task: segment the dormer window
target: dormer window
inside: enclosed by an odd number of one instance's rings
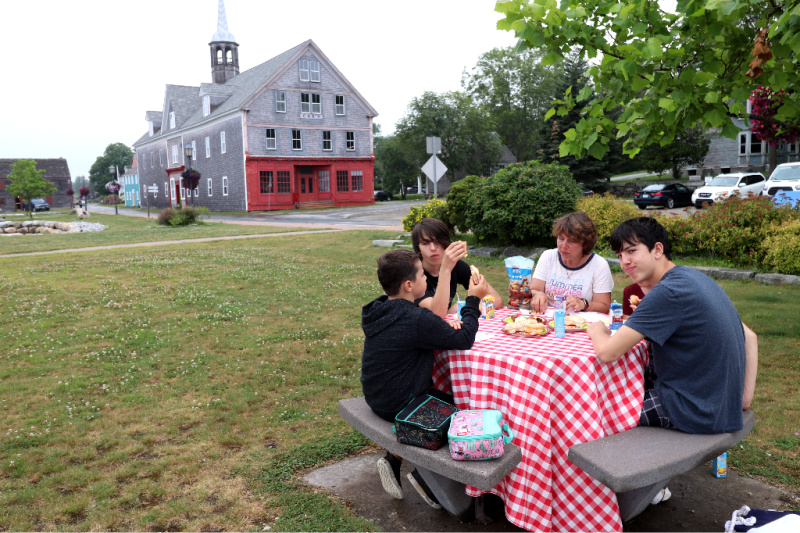
[[[174,129],[176,127],[175,112],[170,112],[169,115],[169,125],[170,129]]]
[[[299,69],[300,81],[320,82],[320,65],[318,61],[308,60],[299,60]]]
[[[203,115],[204,117],[209,115],[210,113],[210,96],[207,95],[203,97]]]

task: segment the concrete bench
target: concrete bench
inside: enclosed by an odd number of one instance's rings
[[[465,485],[470,485],[485,491],[492,489],[496,485],[521,461],[521,449],[513,444],[505,445],[504,455],[498,459],[483,461],[457,461],[451,458],[447,445],[435,451],[398,443],[392,428],[393,424],[377,416],[370,408],[363,397],[339,400],[338,412],[352,427],[383,448],[411,463],[415,466],[440,503],[447,511],[461,519],[471,519],[473,511],[480,520],[482,513],[481,508],[473,509],[473,499],[465,494]]]
[[[755,425],[755,417],[752,411],[743,412],[744,428],[738,432],[709,435],[688,434],[681,431],[650,427],[637,427],[627,431],[570,447],[567,457],[571,462],[617,493],[622,521],[627,521],[645,510],[652,499],[673,477],[686,472],[730,449],[747,435]]]

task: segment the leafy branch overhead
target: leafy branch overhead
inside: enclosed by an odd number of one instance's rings
[[[645,0],[528,0],[499,0],[495,9],[506,16],[497,23],[498,29],[512,31],[519,39],[517,50],[532,48],[545,50],[542,64],[555,64],[575,49],[592,64],[587,73],[590,81],[579,93],[562,99],[546,118],[571,110],[579,101],[588,101],[576,126],[564,133],[561,155],[604,157],[613,138],[625,138],[623,151],[633,157],[647,144],[669,145],[681,131],[697,126],[717,129],[726,137],[735,138],[739,131],[730,118],[751,119],[746,103],[757,86],[767,86],[782,94],[781,105],[769,119],[779,133],[799,130],[800,95],[794,86],[799,68],[797,53],[800,49],[800,0],[678,0],[674,13],[664,11],[657,1]]]

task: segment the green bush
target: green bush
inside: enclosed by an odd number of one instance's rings
[[[771,233],[773,223],[780,225],[783,222],[800,218],[800,212],[793,210],[787,206],[776,208],[769,198],[760,196],[742,198],[738,196],[733,196],[691,215],[691,237],[696,252],[722,256],[738,266],[746,267],[763,264],[765,252],[762,244]]]
[[[410,207],[410,212],[402,221],[403,226],[406,231],[411,231],[415,224],[426,218],[435,218],[441,220],[447,225],[451,232],[453,231],[453,226],[450,221],[449,214],[449,207],[447,202],[435,198],[430,200],[425,204]]]
[[[485,178],[471,175],[453,183],[446,197],[449,208],[449,216],[451,224],[458,229],[459,233],[466,233],[471,230],[467,223],[466,215],[471,202],[475,199],[475,188],[479,182]]]
[[[620,199],[610,193],[607,193],[602,195],[596,194],[592,196],[585,196],[579,199],[576,203],[576,210],[583,212],[591,218],[596,228],[598,235],[598,243],[601,245],[608,245],[608,241],[611,233],[617,225],[626,220],[640,216],[637,208],[630,203]]]
[[[161,225],[169,225],[174,227],[187,225],[201,223],[200,216],[209,214],[208,208],[204,207],[199,207],[186,206],[176,209],[168,208],[162,211],[158,216],[157,223]]]
[[[541,164],[538,160],[510,165],[494,175],[475,182],[474,188],[475,198],[469,203],[464,216],[465,222],[479,241],[485,241],[525,246],[539,244],[552,245],[552,223],[558,218],[574,210],[576,200],[582,196],[582,190],[573,179],[567,166],[552,164]]]
[[[786,221],[780,224],[775,223],[771,224],[771,234],[765,240],[762,246],[765,256],[765,264],[778,272],[786,274],[800,275],[800,218]]]

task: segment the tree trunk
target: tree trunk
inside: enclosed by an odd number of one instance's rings
[[[773,146],[767,145],[768,160],[767,167],[764,171],[768,178],[777,165],[777,146]]]

